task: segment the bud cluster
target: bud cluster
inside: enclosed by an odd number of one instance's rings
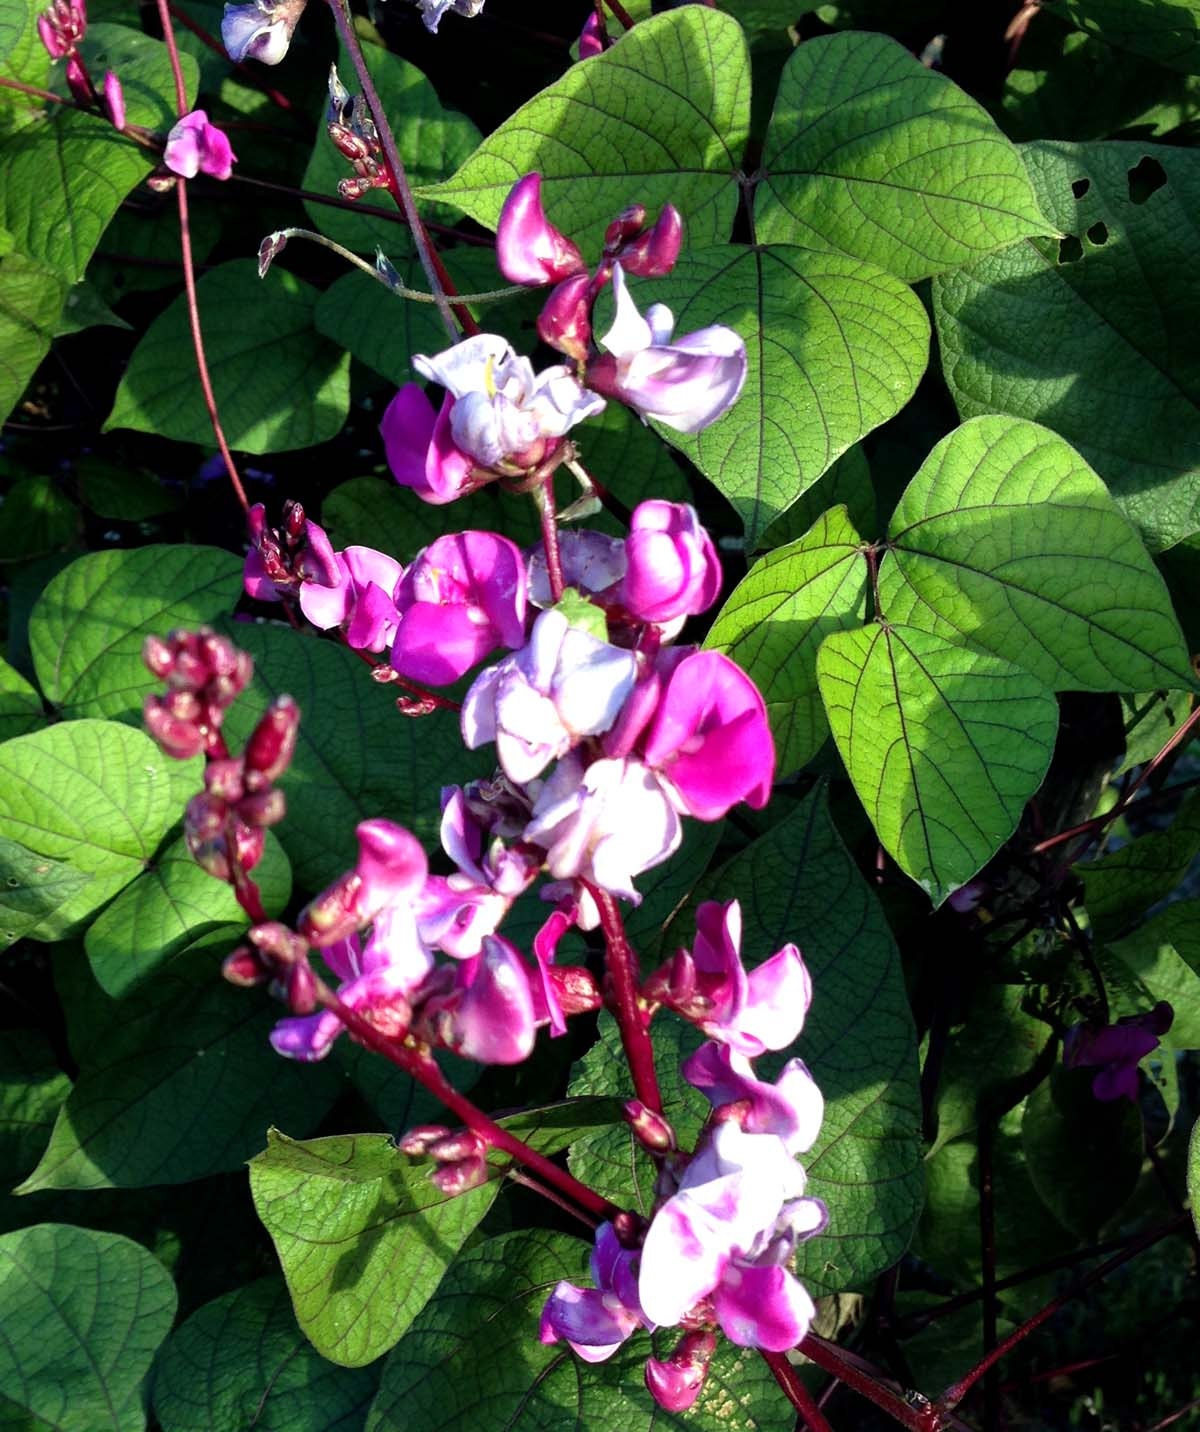
[[[456,1196],[487,1181],[486,1144],[480,1136],[466,1129],[454,1131],[443,1125],[421,1125],[409,1130],[397,1143],[400,1151],[412,1157],[431,1158],[437,1165],[431,1175],[431,1180],[446,1196]]]
[[[382,149],[377,128],[362,97],[352,96],[340,80],[336,65],[331,65],[328,83],[327,133],[337,149],[351,163],[355,177],[341,180],[338,185],[338,193],[343,199],[352,200],[361,198],[373,189],[388,187],[388,176],[380,161]]]
[[[97,89],[77,48],[86,35],[88,23],[86,0],[53,0],[47,9],[37,18],[37,29],[40,40],[52,60],[66,59],[65,78],[76,103],[89,108],[97,108],[119,130],[124,129],[127,120],[123,91],[119,77],[111,70],[106,73],[101,92]]]
[[[143,660],[150,671],[168,685],[165,694],[145,697],[144,718],[148,731],[170,757],[184,760],[201,753],[214,758],[227,754],[220,730],[227,708],[248,683],[253,673],[253,660],[228,640],[204,626],[195,632],[173,631],[166,640],[151,635],[143,645]]]

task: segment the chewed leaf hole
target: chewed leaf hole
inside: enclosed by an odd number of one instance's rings
[[[1136,204],[1145,203],[1151,195],[1167,184],[1167,175],[1161,164],[1157,160],[1145,155],[1133,168],[1128,171],[1129,199]]]
[[[1086,233],[1087,237],[1092,244],[1099,246],[1105,244],[1108,239],[1108,230],[1106,225],[1102,222],[1098,222],[1087,229]]]
[[[1071,186],[1073,194],[1077,199],[1084,197],[1090,188],[1090,181],[1087,177],[1074,180]]]
[[[1067,235],[1060,240],[1058,262],[1064,264],[1076,262],[1082,257],[1083,251],[1080,239],[1073,235]]]

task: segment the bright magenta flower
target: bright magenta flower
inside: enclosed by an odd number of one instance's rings
[[[695,615],[709,608],[718,597],[723,576],[714,543],[690,505],[655,499],[640,503],[633,513],[625,549],[627,568],[620,594],[628,610],[643,621],[662,624],[687,615]]]
[[[167,168],[179,176],[189,179],[200,173],[222,180],[229,180],[236,159],[226,135],[209,121],[205,110],[195,110],[179,120],[169,132],[163,158]]]

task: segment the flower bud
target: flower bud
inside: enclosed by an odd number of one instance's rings
[[[426,1151],[429,1156],[441,1163],[456,1163],[480,1157],[484,1151],[486,1146],[480,1137],[467,1128],[453,1132],[448,1132],[427,1145]]]
[[[648,1359],[645,1370],[646,1385],[655,1401],[668,1412],[683,1412],[694,1404],[702,1390],[716,1345],[715,1334],[705,1331],[694,1331],[685,1334],[668,1360]]]
[[[237,814],[246,825],[257,828],[273,826],[281,821],[286,813],[286,798],[282,790],[274,789],[243,797],[237,804]]]
[[[365,922],[360,915],[358,896],[362,881],[352,872],[343,876],[311,901],[302,911],[297,922],[297,929],[307,942],[318,949],[326,947],[353,934]]]
[[[593,9],[590,13],[579,36],[578,43],[579,59],[583,60],[603,52],[604,46],[598,13]]]
[[[148,695],[143,703],[143,718],[148,733],[168,756],[175,759],[186,760],[202,752],[206,744],[206,734],[192,722],[179,720],[166,709],[160,696]]]
[[[86,70],[78,56],[72,53],[67,60],[65,75],[68,86],[78,103],[89,105],[95,97],[93,88]]]
[[[70,46],[53,23],[48,13],[40,15],[37,20],[37,31],[43,45],[52,61],[63,57],[68,53]]]
[[[226,957],[222,965],[222,976],[229,982],[242,987],[254,987],[267,982],[272,976],[272,972],[258,951],[243,945]]]
[[[110,70],[106,73],[103,85],[106,112],[112,124],[119,130],[123,130],[126,123],[126,111],[122,86],[118,76]]]
[[[359,1010],[360,1016],[379,1033],[393,1040],[402,1039],[410,1030],[412,1019],[412,1008],[402,993],[394,992],[385,1000],[380,1000],[364,1007]]]
[[[307,946],[302,938],[285,925],[278,921],[266,921],[253,926],[248,933],[248,938],[263,957],[278,965],[289,966],[304,959],[307,954]]]
[[[206,791],[217,800],[231,803],[239,801],[243,797],[242,764],[240,760],[229,758],[209,761],[205,770],[204,777]]]
[[[615,252],[624,242],[640,232],[645,225],[646,213],[644,205],[635,204],[622,211],[606,230],[605,237],[605,253]]]
[[[554,965],[548,967],[545,973],[556,994],[560,1008],[565,1016],[594,1011],[600,1008],[603,1001],[594,976],[585,967],[569,965],[560,966]]]
[[[317,1006],[316,991],[316,978],[306,960],[300,960],[291,966],[286,977],[285,985],[288,1006],[294,1015],[301,1016],[311,1014]]]
[[[698,614],[715,603],[723,577],[715,546],[691,505],[654,499],[641,503],[632,514],[630,533],[626,541],[627,570],[619,592],[627,609],[644,622],[665,623],[684,616]]]
[[[617,257],[625,272],[645,277],[663,277],[671,272],[678,258],[682,241],[682,218],[674,206],[666,204],[653,227],[646,230],[623,247]]]
[[[551,292],[537,320],[537,330],[540,338],[549,346],[581,361],[587,358],[592,330],[591,321],[590,280],[588,274],[583,272],[565,279]]]
[[[253,828],[234,818],[236,862],[243,872],[248,872],[255,868],[262,858],[265,848],[265,831],[260,828]]]
[[[541,203],[541,175],[535,172],[526,175],[513,187],[505,201],[498,221],[496,239],[496,258],[501,272],[510,282],[531,286],[553,283],[585,269],[580,249],[547,220]]]
[[[678,1147],[673,1129],[661,1114],[656,1113],[638,1099],[626,1101],[623,1107],[624,1114],[636,1137],[649,1151],[663,1153],[672,1151]]]
[[[337,186],[338,193],[341,198],[348,200],[358,200],[376,188],[385,187],[387,183],[386,175],[378,173],[370,176],[357,176],[340,180]]]
[[[298,501],[290,499],[285,502],[283,510],[283,517],[284,529],[288,537],[297,540],[304,534],[308,521],[303,505]]]
[[[169,131],[163,153],[163,160],[169,170],[180,177],[191,179],[201,173],[220,180],[228,180],[231,176],[233,164],[237,158],[225,133],[209,121],[205,110],[195,110],[182,117]]]
[[[474,1159],[452,1164],[441,1165],[431,1173],[431,1180],[447,1197],[455,1197],[485,1183],[488,1176],[486,1160],[481,1156]]]
[[[331,122],[327,126],[327,132],[334,145],[343,156],[352,162],[361,161],[372,156],[375,148],[367,140],[339,124]]]
[[[450,1129],[443,1125],[418,1125],[409,1130],[397,1142],[397,1146],[400,1151],[412,1157],[426,1156],[432,1144],[450,1134]]]
[[[142,656],[143,662],[152,674],[160,680],[165,680],[171,672],[174,662],[174,657],[171,645],[159,637],[149,634],[143,643]]]
[[[245,748],[246,788],[249,793],[258,792],[273,784],[289,766],[295,750],[300,714],[298,706],[290,696],[282,695],[272,702],[256,726]]]

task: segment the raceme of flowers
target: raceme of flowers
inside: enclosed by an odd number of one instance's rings
[[[531,553],[493,531],[465,530],[436,538],[408,564],[365,545],[338,549],[296,503],[272,529],[261,507],[252,508],[244,590],[258,600],[290,603],[310,623],[379,661],[375,674],[400,686],[410,716],[454,704],[436,691],[474,672],[457,714],[465,747],[495,749],[494,776],[441,790],[441,874],[411,832],[381,817],[360,823],[356,864],[303,909],[294,928],[259,917],[224,969],[235,983],[269,982],[292,1009],[270,1036],[276,1051],[294,1060],[321,1060],[354,1018],[421,1061],[440,1048],[486,1064],[515,1064],[530,1056],[540,1027],[561,1036],[569,1019],[613,998],[586,967],[556,962],[564,933],[601,927],[616,900],[640,904],[639,878],[675,853],[687,819],[717,821],[741,801],[761,809],[770,796],[776,756],[762,695],[726,655],[677,642],[688,619],[714,606],[723,580],[715,546],[691,506],[653,499],[633,510],[626,539],[558,527]],[[708,1038],[681,1071],[713,1108],[696,1150],[683,1152],[663,1116],[635,1099],[626,1106],[630,1125],[659,1165],[656,1207],[649,1221],[624,1214],[597,1230],[590,1289],[561,1282],[546,1303],[540,1335],[599,1361],[639,1328],[681,1327],[675,1352],[647,1363],[647,1386],[663,1406],[682,1410],[698,1397],[719,1330],[736,1343],[774,1351],[796,1345],[810,1328],[813,1303],[788,1268],[797,1243],[826,1226],[825,1205],[808,1195],[800,1155],[811,1147],[822,1122],[823,1099],[804,1063],[793,1057],[770,1082],[754,1070],[759,1055],[789,1048],[800,1034],[813,990],[801,953],[790,943],[750,971],[741,960],[741,909],[736,900],[699,906],[695,939],[638,989],[639,1020],[666,1010],[695,1024]],[[659,306],[639,314],[624,275],[667,273],[680,251],[680,222],[669,207],[652,226],[638,207],[614,220],[595,274],[543,214],[536,174],[516,185],[499,224],[498,259],[505,274],[527,284],[554,284],[542,332],[568,359],[539,373],[501,337],[481,333],[413,366],[445,393],[437,408],[416,383],[401,390],[383,419],[383,441],[396,478],[429,502],[448,503],[487,480],[526,490],[543,487],[568,453],[567,434],[614,398],[685,432],[712,423],[734,402],[745,375],[744,345],[726,328],[671,339],[671,315]],[[220,730],[225,709],[249,679],[248,658],[204,631],[147,644],[147,660],[168,691],[147,701],[147,724],[169,755],[206,755],[205,790],[188,806],[187,841],[205,868],[238,887],[261,858],[264,828],[285,814],[277,782],[293,754],[299,712],[286,697],[268,709],[242,757],[230,757]],[[410,1130],[399,1147],[432,1160],[439,1187],[456,1194],[487,1178],[487,1140],[476,1132],[433,1126]],[[501,929],[515,901],[528,893],[548,905],[528,956]],[[598,345],[591,341],[591,305],[611,281],[617,317]],[[331,992],[308,962],[314,948],[337,987]],[[353,104],[338,96],[338,112],[354,122]]]

